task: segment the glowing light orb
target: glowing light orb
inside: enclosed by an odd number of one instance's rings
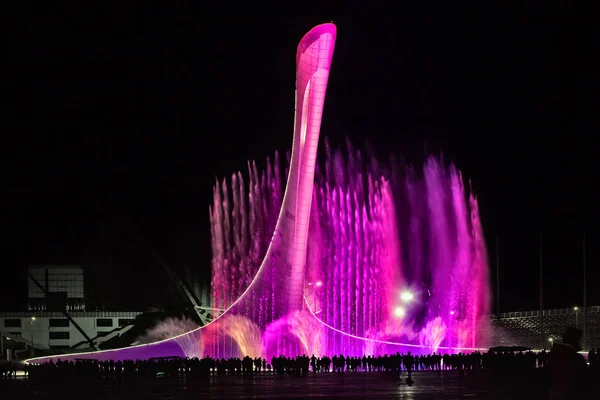
[[[394,312],[395,316],[399,318],[401,318],[405,316],[405,309],[401,307],[397,307]]]
[[[405,303],[409,303],[414,299],[414,295],[412,292],[408,291],[403,291],[400,296],[402,301]]]

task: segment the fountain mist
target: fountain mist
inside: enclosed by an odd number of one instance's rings
[[[194,358],[192,357],[202,358],[204,353],[204,342],[202,339],[202,334],[200,330],[195,330],[199,327],[194,321],[185,317],[181,318],[176,318],[170,317],[162,321],[152,328],[148,329],[143,335],[137,339],[137,343],[142,344],[152,343],[164,340],[178,336],[174,340],[186,357]]]
[[[302,314],[276,315],[275,307],[282,294],[277,292],[277,259],[261,268],[253,287],[231,311],[252,321],[260,331],[265,332],[265,349],[284,354],[327,351],[337,353],[360,354],[364,351],[390,351],[389,342],[398,342],[425,346],[429,349],[442,347],[471,348],[484,344],[478,332],[487,321],[489,307],[486,251],[475,197],[465,190],[460,172],[452,164],[448,167],[434,157],[428,158],[422,170],[393,168],[394,177],[373,156],[363,162],[363,155],[349,143],[345,152],[326,147],[326,157],[317,167],[309,229],[305,298],[307,310],[316,314],[316,322],[332,328],[320,333],[321,343],[307,345],[300,332],[308,324]],[[248,162],[247,185],[241,172],[237,172],[228,180],[216,181],[210,213],[213,253],[213,306],[226,309],[243,294],[257,275],[274,229],[282,200],[283,186],[280,156],[276,153],[261,171],[255,162]],[[206,350],[216,355],[236,353],[224,340]],[[268,337],[274,333],[295,338],[296,344],[287,338],[276,345]],[[364,339],[375,339],[389,344],[379,345]]]

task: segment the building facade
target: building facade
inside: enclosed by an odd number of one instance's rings
[[[514,345],[525,346],[536,349],[544,348],[550,349],[554,341],[560,341],[562,334],[567,327],[576,327],[585,332],[586,349],[600,348],[600,306],[587,307],[587,317],[584,319],[584,310],[580,307],[544,310],[542,323],[539,310],[502,313],[497,316],[492,317],[493,334],[492,343],[497,346]],[[541,329],[543,324],[543,333]]]
[[[28,267],[28,311],[58,311],[66,309],[68,311],[85,311],[84,282],[83,269],[77,265],[37,265]]]
[[[27,311],[0,312],[0,348],[1,358],[4,358],[5,350],[10,348],[17,351],[31,348],[72,352],[82,351],[91,347],[83,333],[89,337],[96,347],[105,341],[122,334],[132,328],[135,318],[142,312],[134,311],[86,312],[83,269],[77,265],[32,265],[27,270]]]
[[[90,346],[80,331],[60,312],[36,311],[28,311],[26,312],[10,312],[0,313],[0,332],[4,337],[4,345],[8,345],[11,340],[23,343],[28,347],[33,347],[39,349],[69,349],[74,350],[87,348]],[[141,312],[91,312],[75,311],[69,313],[70,317],[93,341],[97,345],[115,336],[123,333],[133,326],[134,320]]]

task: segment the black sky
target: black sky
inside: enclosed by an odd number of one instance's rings
[[[500,235],[502,310],[534,309],[538,306],[539,231],[544,231],[545,298],[548,307],[568,307],[581,303],[582,233],[588,234],[589,304],[600,304],[600,298],[593,289],[599,282],[598,179],[591,96],[598,83],[588,80],[583,60],[593,37],[585,33],[579,42],[569,25],[568,9],[556,6],[485,2],[475,8],[455,5],[435,9],[404,6],[375,18],[365,8],[303,16],[231,16],[231,10],[148,6],[137,9],[63,7],[28,10],[25,45],[18,61],[18,80],[24,92],[17,97],[18,123],[25,131],[14,151],[5,151],[10,167],[5,237],[17,267],[32,263],[77,262],[106,218],[125,216],[134,220],[162,255],[173,265],[188,263],[208,271],[210,258],[208,211],[214,179],[245,168],[247,158],[259,160],[291,146],[293,124],[295,49],[299,39],[314,25],[332,20],[338,25],[338,38],[327,96],[322,133],[339,146],[347,135],[360,146],[367,137],[382,156],[391,151],[421,163],[424,140],[430,152],[442,152],[470,178],[480,199],[482,217],[494,274],[495,236]]]

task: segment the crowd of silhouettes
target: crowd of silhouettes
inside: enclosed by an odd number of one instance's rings
[[[125,382],[142,381],[159,378],[170,379],[190,379],[201,377],[230,375],[243,376],[272,374],[278,376],[305,376],[310,374],[368,372],[381,372],[399,377],[403,372],[408,374],[407,382],[412,382],[411,375],[413,371],[433,371],[456,370],[461,377],[468,373],[491,371],[493,376],[505,377],[507,373],[525,378],[540,371],[552,399],[568,399],[585,398],[588,385],[591,380],[591,374],[600,376],[600,351],[590,350],[587,361],[580,353],[581,330],[570,328],[565,331],[561,344],[556,342],[550,352],[516,351],[510,348],[470,353],[413,355],[409,352],[375,356],[307,356],[287,357],[282,355],[270,359],[245,357],[224,359],[167,357],[143,360],[103,361],[84,359],[26,365],[25,375],[33,382],[58,384],[75,381],[80,383],[103,380],[116,380]],[[3,380],[12,379],[17,375],[13,364],[0,364],[0,376]]]
[[[27,365],[25,373],[32,380],[44,380],[56,377],[115,379],[131,379],[163,377],[167,378],[218,375],[245,375],[266,374],[302,376],[323,373],[343,373],[360,371],[394,373],[399,374],[403,372],[455,370],[463,371],[482,370],[529,370],[545,367],[552,358],[550,352],[508,351],[501,352],[444,354],[436,353],[425,355],[416,355],[397,353],[389,355],[369,356],[348,356],[340,355],[317,357],[304,355],[295,357],[273,356],[269,363],[263,358],[251,358],[247,356],[243,358],[216,359],[207,357],[201,359],[172,357],[143,360],[103,361],[84,359],[72,361],[61,361],[38,364]],[[599,369],[599,353],[592,349],[589,354],[589,364],[592,369]],[[15,375],[14,366],[1,370],[3,379],[9,379]]]

